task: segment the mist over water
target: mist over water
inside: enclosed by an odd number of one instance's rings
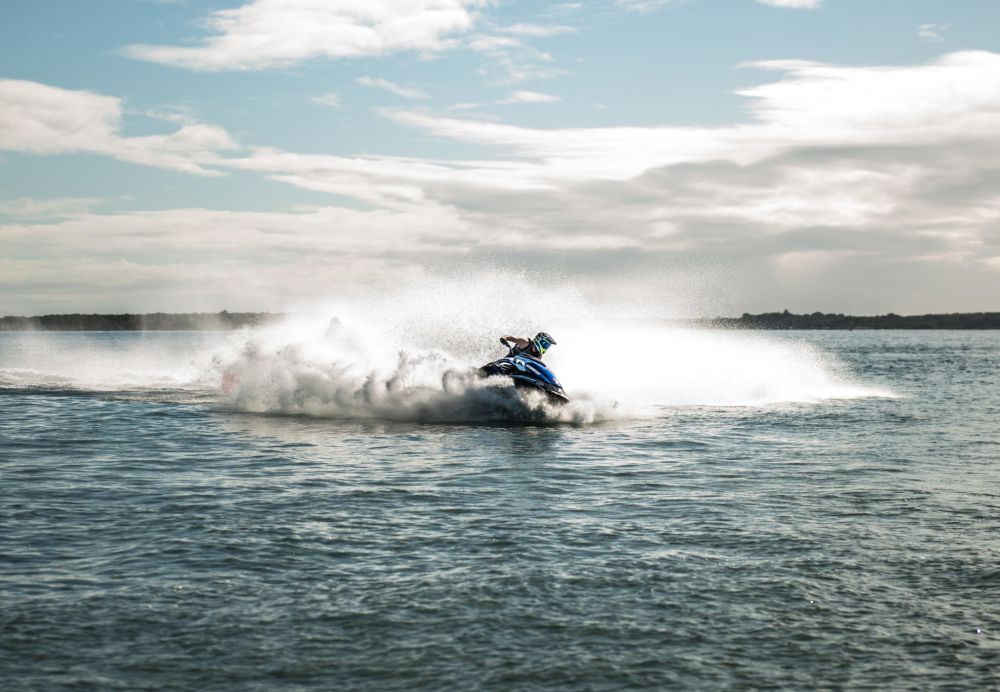
[[[226,345],[232,334],[218,332],[12,332],[0,334],[0,388],[35,389],[62,389],[101,392],[168,390],[208,393],[216,387],[212,353]]]
[[[152,339],[136,335],[111,342],[96,335],[66,341],[65,335],[25,334],[16,348],[6,350],[0,369],[0,386],[81,388],[102,391],[155,389],[194,392],[214,397],[219,407],[259,413],[438,422],[513,421],[586,423],[610,419],[654,416],[663,406],[749,406],[892,395],[887,390],[862,383],[835,357],[812,345],[763,334],[687,328],[671,324],[632,305],[615,314],[597,311],[572,290],[537,285],[523,276],[492,276],[475,281],[454,279],[431,282],[422,289],[324,305],[275,325],[228,334],[175,334]],[[529,336],[544,329],[559,341],[546,356],[546,363],[559,377],[572,401],[568,406],[553,406],[540,397],[517,392],[504,380],[480,380],[473,369],[506,353],[497,338],[506,334]]]

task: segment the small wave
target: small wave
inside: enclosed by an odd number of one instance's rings
[[[0,389],[63,389],[69,391],[104,393],[167,390],[213,390],[211,356],[221,344],[227,343],[229,335],[177,333],[109,332],[103,333],[55,332],[4,333],[0,342]]]
[[[48,373],[28,368],[0,368],[0,388],[24,390],[35,389],[39,390],[54,389],[64,389],[72,387],[72,379],[61,375]]]

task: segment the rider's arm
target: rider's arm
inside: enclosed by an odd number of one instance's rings
[[[530,343],[530,340],[525,338],[507,335],[501,338],[514,343],[517,348],[523,349],[527,348]]]

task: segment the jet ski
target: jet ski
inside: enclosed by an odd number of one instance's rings
[[[541,361],[525,353],[515,354],[513,345],[501,337],[500,341],[508,350],[508,355],[479,368],[478,373],[481,377],[501,376],[510,378],[516,388],[522,391],[537,391],[543,393],[551,404],[568,404],[569,399],[557,378]]]

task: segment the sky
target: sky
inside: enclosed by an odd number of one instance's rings
[[[0,25],[0,313],[289,310],[318,301],[424,286],[446,276],[453,286],[490,279],[576,292],[611,309],[640,304],[666,316],[708,316],[779,310],[874,314],[1000,310],[1000,3],[990,0],[586,0],[554,3],[493,0],[39,0],[5,4]]]

